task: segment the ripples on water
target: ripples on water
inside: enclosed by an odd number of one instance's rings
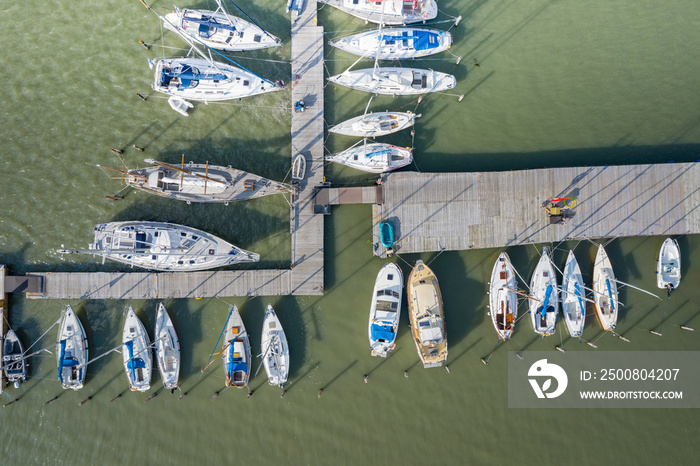
[[[405,261],[429,260],[440,281],[446,306],[451,372],[419,368],[404,313],[395,353],[384,361],[368,356],[367,311],[374,277],[383,263],[371,255],[369,206],[342,206],[326,219],[326,293],[323,297],[175,300],[166,303],[182,340],[184,400],[163,392],[147,404],[143,394],[128,393],[120,355],[109,355],[90,366],[85,390],[62,393],[56,381],[55,354],[31,359],[31,380],[21,389],[7,392],[21,401],[1,411],[5,461],[73,463],[251,462],[260,463],[396,462],[415,463],[575,462],[584,454],[591,462],[689,461],[697,432],[691,410],[508,410],[505,353],[516,349],[551,350],[560,338],[538,339],[523,318],[511,343],[496,350],[487,369],[478,361],[495,347],[496,338],[486,311],[485,287],[499,249],[404,256]],[[288,266],[290,254],[288,206],[282,195],[230,206],[187,206],[133,191],[118,203],[103,198],[120,190],[120,182],[91,165],[121,166],[109,147],[121,148],[128,167],[143,165],[145,156],[177,163],[184,152],[187,160],[230,165],[282,181],[290,168],[290,93],[280,92],[228,104],[198,105],[187,119],[170,110],[164,98],[151,92],[146,59],[161,55],[163,49],[144,50],[136,40],[159,44],[160,24],[139,2],[54,1],[3,5],[0,135],[0,206],[0,259],[15,273],[41,270],[90,271],[119,269],[87,257],[59,257],[51,252],[60,247],[86,247],[95,223],[132,219],[170,220],[204,229],[261,254],[264,266]],[[451,55],[420,65],[456,74],[461,103],[453,96],[427,96],[421,104],[414,145],[417,168],[422,171],[502,170],[533,167],[696,160],[700,138],[696,97],[700,72],[691,52],[699,41],[697,2],[527,2],[440,0],[441,11],[465,17],[454,33],[452,52],[464,58],[457,68]],[[660,302],[625,289],[619,329],[632,340],[629,345],[606,334],[598,343],[602,350],[699,350],[697,334],[679,330],[681,323],[697,323],[699,242],[695,236],[681,238],[684,280],[672,299]],[[224,388],[221,364],[216,362],[201,376],[232,302],[239,305],[257,355],[264,308],[272,302],[289,337],[292,354],[291,384],[284,399],[266,383],[263,370],[250,381],[255,397]],[[120,344],[124,307],[132,304],[152,334],[156,303],[143,301],[71,301],[88,331],[91,358]],[[608,250],[619,278],[655,291],[654,260],[662,238],[615,239]],[[63,301],[30,301],[13,294],[10,318],[25,344],[38,338],[58,317]],[[278,60],[289,59],[289,22],[279,1],[240,2],[241,7],[285,41],[285,48],[251,55]],[[362,113],[369,96],[329,85],[325,90],[326,122],[331,124]],[[362,22],[326,7],[318,15],[327,32],[367,28]],[[589,281],[594,249],[588,242],[565,244],[554,258],[562,264],[572,246]],[[518,271],[528,279],[537,260],[534,246],[507,249]],[[265,77],[290,81],[288,64],[240,60]],[[343,167],[327,166],[325,175],[336,184],[362,184],[373,179]],[[375,97],[371,110],[416,108],[412,98]],[[326,46],[329,73],[340,73],[353,59]],[[334,153],[356,142],[350,138],[331,136],[325,146]],[[413,140],[407,131],[381,140],[409,147]],[[583,336],[592,340],[601,333],[592,318]],[[563,343],[569,350],[592,350],[564,337]],[[169,32],[163,44],[182,49],[182,44]],[[172,5],[157,0],[152,7],[165,13]],[[662,329],[663,339],[650,335],[649,329]],[[38,345],[51,344],[54,329]],[[76,405],[90,395],[94,398],[79,409]],[[571,448],[573,437],[583,448]],[[161,383],[156,374],[152,391]]]

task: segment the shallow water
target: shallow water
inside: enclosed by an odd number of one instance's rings
[[[524,318],[519,322],[512,342],[495,348],[488,367],[480,363],[498,343],[487,312],[486,284],[500,249],[408,255],[396,260],[406,276],[415,259],[431,260],[445,298],[450,371],[421,369],[403,315],[396,351],[385,360],[369,357],[366,319],[374,277],[384,262],[371,255],[370,206],[341,206],[325,219],[325,296],[175,300],[166,303],[182,341],[182,399],[164,392],[145,404],[146,394],[128,393],[120,356],[112,354],[90,365],[84,390],[64,393],[56,380],[55,355],[41,355],[30,360],[31,380],[20,389],[9,388],[3,402],[20,399],[1,411],[0,435],[4,462],[71,463],[253,462],[320,463],[519,462],[553,464],[580,462],[690,462],[696,455],[697,420],[690,410],[516,410],[507,408],[507,350],[552,350],[561,343],[569,350],[595,351],[562,335],[563,325],[550,339],[538,339]],[[132,219],[169,220],[209,231],[262,256],[259,267],[287,267],[291,258],[287,201],[280,195],[231,206],[187,206],[133,191],[118,203],[104,198],[122,189],[119,181],[93,165],[122,166],[109,147],[121,148],[127,167],[143,165],[145,156],[170,162],[207,160],[283,180],[290,167],[290,100],[288,90],[228,104],[197,105],[188,118],[171,111],[164,98],[151,92],[146,58],[184,53],[182,44],[169,32],[162,43],[159,21],[138,2],[60,1],[3,4],[0,130],[0,173],[5,174],[0,192],[0,261],[16,274],[42,270],[115,270],[119,267],[86,257],[55,255],[55,248],[86,247],[95,223]],[[441,12],[465,17],[455,29],[452,53],[463,57],[458,67],[449,54],[415,64],[455,74],[459,82],[452,95],[427,96],[417,108],[413,98],[376,97],[370,107],[376,111],[401,107],[422,113],[413,142],[408,131],[381,140],[413,147],[419,171],[470,171],[581,165],[695,161],[700,147],[700,67],[692,54],[700,40],[700,3],[689,1],[487,1],[440,1]],[[700,240],[695,236],[681,237],[684,281],[670,300],[659,301],[630,289],[623,289],[619,331],[631,340],[629,344],[602,333],[596,320],[588,320],[584,337],[606,350],[700,350],[699,334],[680,330],[679,325],[698,326]],[[230,302],[238,305],[252,338],[254,355],[260,353],[259,335],[267,302],[274,305],[288,336],[292,355],[290,384],[283,400],[260,371],[251,381],[252,399],[242,390],[223,390],[223,369],[218,361],[201,375],[223,325]],[[70,301],[87,330],[92,358],[119,345],[125,305],[132,305],[152,333],[156,302]],[[619,279],[665,295],[655,287],[654,262],[663,237],[615,239],[607,248]],[[59,316],[63,301],[31,301],[12,295],[10,321],[26,345],[37,340]],[[237,3],[285,43],[285,48],[249,54],[264,60],[289,61],[289,21],[279,0]],[[362,113],[369,96],[330,85],[326,89],[326,122],[331,124]],[[318,15],[327,32],[365,29],[364,23],[325,6]],[[587,242],[559,244],[554,259],[563,267],[568,248],[574,248],[588,282],[596,249]],[[240,63],[270,79],[290,80],[289,64],[241,58]],[[521,275],[528,280],[537,260],[539,245],[506,249]],[[325,174],[335,184],[360,184],[373,177],[331,164]],[[338,74],[355,59],[326,47],[328,72]],[[356,142],[351,138],[332,136],[325,143],[329,151],[338,151]],[[51,345],[55,327],[33,349]],[[166,13],[172,4],[158,0],[151,7]],[[157,45],[145,51],[138,39]],[[161,383],[155,375],[151,392]]]

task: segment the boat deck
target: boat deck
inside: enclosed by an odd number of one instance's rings
[[[556,242],[571,239],[700,233],[700,162],[642,165],[564,168],[474,173],[420,173],[410,172],[390,173],[385,178],[382,204],[373,205],[373,244],[375,256],[386,257],[386,249],[380,245],[379,222],[391,219],[397,240],[393,248],[400,253],[417,253],[431,251],[494,248],[532,243]],[[543,205],[548,199],[575,196],[579,203],[560,224],[553,224]]]

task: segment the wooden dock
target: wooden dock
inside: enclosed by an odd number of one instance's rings
[[[302,12],[297,19],[292,19],[292,106],[299,101],[303,101],[305,105],[305,112],[292,112],[291,134],[292,138],[292,159],[298,154],[303,154],[307,162],[306,178],[298,184],[298,189],[291,207],[290,228],[292,239],[292,252],[291,295],[322,295],[324,288],[324,220],[322,215],[314,214],[314,187],[324,182],[324,150],[323,146],[324,132],[324,41],[323,28],[317,25],[317,0],[308,0]]]
[[[337,188],[325,187],[317,188],[317,192],[314,201],[315,205],[324,207],[327,206],[349,204],[383,204],[383,185],[376,185],[365,187],[341,187]]]
[[[384,204],[373,206],[373,239],[375,256],[385,257],[387,251],[379,243],[378,223],[384,220],[392,221],[396,238],[396,252],[402,253],[503,247],[532,243],[558,242],[567,239],[596,238],[620,236],[672,235],[700,233],[700,163],[668,163],[666,164],[565,168],[475,173],[426,173],[404,172],[386,175],[384,182]],[[575,195],[579,205],[570,211],[571,217],[560,224],[551,224],[543,205],[548,199]]]

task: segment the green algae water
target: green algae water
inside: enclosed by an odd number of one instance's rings
[[[340,206],[325,218],[325,295],[321,297],[265,297],[166,301],[182,344],[181,390],[173,395],[163,391],[145,404],[146,394],[129,392],[120,354],[112,354],[90,364],[84,390],[63,391],[57,381],[55,353],[30,359],[30,380],[19,389],[9,387],[1,403],[18,400],[0,411],[0,452],[4,464],[290,463],[294,464],[451,463],[690,463],[697,455],[698,421],[694,410],[630,409],[508,409],[507,404],[507,351],[538,350],[596,351],[567,337],[562,323],[553,337],[539,339],[524,318],[518,322],[512,342],[499,346],[487,312],[487,282],[499,250],[429,253],[395,258],[405,274],[418,257],[429,262],[439,279],[445,302],[450,371],[421,368],[403,313],[396,349],[387,360],[369,356],[367,322],[373,280],[383,263],[371,254],[371,206]],[[14,272],[119,270],[119,266],[84,256],[57,256],[56,248],[86,247],[95,223],[135,219],[168,220],[206,230],[262,256],[257,268],[290,266],[289,206],[281,195],[229,206],[187,205],[131,191],[118,203],[104,198],[122,189],[119,180],[93,165],[122,166],[109,147],[120,148],[127,167],[144,166],[144,157],[230,165],[278,180],[287,178],[291,160],[289,90],[223,104],[197,105],[187,118],[170,110],[166,99],[152,92],[147,58],[184,55],[186,48],[171,32],[162,37],[160,21],[137,1],[3,2],[0,91],[0,261]],[[414,140],[408,131],[381,140],[413,147],[419,171],[476,171],[568,166],[696,161],[700,152],[700,64],[693,58],[700,39],[700,2],[534,0],[530,1],[440,0],[441,18],[462,15],[451,50],[462,62],[445,53],[414,65],[455,74],[458,86],[447,95],[428,95],[417,108],[413,98],[376,97],[370,107],[376,111],[401,107],[421,113]],[[700,240],[696,235],[679,237],[683,263],[682,283],[669,301],[656,287],[654,269],[662,237],[620,238],[606,246],[619,279],[664,296],[662,302],[630,289],[622,289],[618,330],[630,340],[629,344],[603,332],[590,316],[583,336],[605,350],[700,351],[699,333],[680,330],[680,324],[700,328]],[[223,371],[219,360],[202,373],[232,304],[238,305],[251,337],[254,355],[261,352],[259,337],[266,304],[274,305],[290,341],[291,378],[284,397],[267,383],[263,369],[250,382],[251,398],[242,390],[223,390]],[[70,301],[86,329],[92,358],[120,345],[125,306],[132,305],[152,335],[156,309],[155,301],[86,301]],[[236,2],[283,42],[286,48],[236,55],[242,65],[269,79],[290,81],[290,26],[281,1]],[[59,318],[64,301],[30,301],[12,294],[10,321],[27,347]],[[325,88],[326,122],[331,125],[362,113],[370,96],[331,85]],[[325,6],[317,17],[330,37],[368,27],[361,21]],[[561,268],[569,248],[574,248],[586,281],[590,283],[595,247],[587,241],[557,245],[554,258]],[[521,275],[530,278],[541,244],[506,249]],[[327,165],[326,177],[336,185],[358,185],[374,179],[363,173]],[[326,46],[327,72],[339,74],[356,59]],[[325,141],[328,151],[342,150],[356,140],[334,135]],[[171,3],[157,0],[150,5],[163,14],[171,9]],[[34,349],[52,344],[55,327]],[[204,1],[179,7],[215,7]],[[154,374],[151,393],[162,383]]]

